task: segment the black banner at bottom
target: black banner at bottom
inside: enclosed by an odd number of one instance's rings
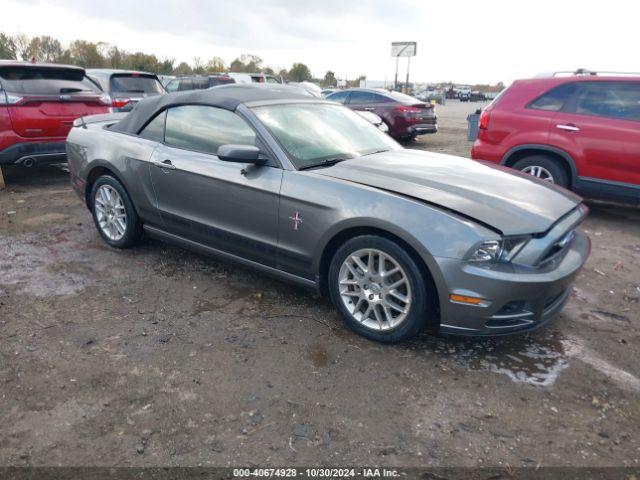
[[[545,467],[517,468],[501,467],[487,468],[445,467],[423,468],[379,467],[241,467],[234,468],[212,467],[59,467],[0,467],[0,480],[6,480],[193,480],[220,480],[265,478],[288,479],[292,478],[309,479],[412,479],[435,480],[535,480],[542,479],[577,480],[587,479],[610,480],[640,480],[640,467]]]

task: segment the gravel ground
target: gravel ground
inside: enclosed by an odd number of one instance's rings
[[[640,457],[640,335],[640,209],[595,203],[584,227],[593,240],[593,252],[563,313],[548,328],[532,334],[493,340],[452,339],[425,335],[404,344],[388,346],[365,341],[346,329],[327,300],[253,272],[152,241],[130,251],[110,250],[99,238],[88,212],[69,187],[67,175],[59,168],[7,172],[8,187],[0,196],[0,465],[298,465],[483,466],[638,466]],[[468,156],[470,143],[465,140],[466,115],[480,105],[451,102],[439,110],[441,132],[418,140],[412,147]]]

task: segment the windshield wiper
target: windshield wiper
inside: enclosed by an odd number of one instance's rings
[[[379,149],[381,150],[377,150],[365,153],[360,156],[366,156],[375,154],[380,153],[382,153],[390,151],[390,149]]]
[[[128,90],[123,90],[122,93],[145,93],[145,90],[139,89],[126,89]]]
[[[323,167],[334,165],[338,163],[343,161],[348,160],[348,158],[344,158],[339,157],[335,158],[329,158],[317,163],[301,167],[297,170],[307,170],[307,169]]]

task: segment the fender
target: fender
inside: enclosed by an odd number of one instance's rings
[[[372,230],[378,230],[387,233],[400,239],[416,252],[433,279],[440,303],[446,301],[448,289],[445,279],[436,260],[432,254],[424,245],[421,241],[408,231],[394,224],[379,218],[367,217],[359,217],[345,220],[333,226],[323,235],[315,249],[312,260],[313,264],[313,270],[318,287],[322,289],[321,261],[322,263],[324,253],[332,240],[340,235],[344,232],[355,229]]]

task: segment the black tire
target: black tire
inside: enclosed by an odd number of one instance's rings
[[[418,135],[408,135],[406,136],[402,136],[396,139],[400,143],[406,145],[413,143],[416,140],[417,136]]]
[[[353,238],[342,245],[333,256],[328,273],[328,284],[331,300],[340,313],[345,323],[357,333],[369,339],[381,342],[397,342],[407,339],[416,335],[430,323],[433,318],[437,295],[432,280],[418,265],[414,259],[406,250],[390,239],[375,235],[364,235]],[[411,290],[412,299],[406,317],[397,325],[387,330],[376,330],[365,325],[356,319],[348,309],[343,301],[340,291],[339,276],[343,262],[354,253],[362,249],[373,249],[378,250],[391,257],[404,271]]]
[[[558,160],[546,155],[532,155],[521,159],[514,163],[513,168],[522,171],[530,167],[538,166],[547,170],[553,178],[553,183],[565,188],[569,188],[569,179],[566,171]]]
[[[132,202],[126,190],[118,180],[109,175],[103,175],[95,181],[92,187],[89,198],[92,215],[97,229],[100,235],[105,242],[112,247],[122,249],[131,247],[139,243],[142,237],[142,224],[139,218]],[[96,209],[96,195],[101,187],[107,185],[117,191],[122,201],[126,215],[126,225],[123,236],[116,240],[109,238],[100,225]]]

